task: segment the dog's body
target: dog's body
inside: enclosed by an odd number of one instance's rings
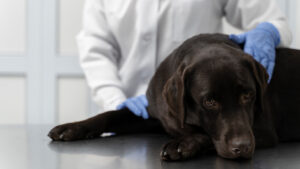
[[[161,155],[163,160],[179,160],[191,157],[210,148],[215,147],[219,155],[228,158],[250,158],[254,151],[255,147],[264,147],[276,145],[278,141],[300,140],[300,85],[300,51],[291,49],[279,48],[276,52],[276,64],[270,84],[267,86],[267,76],[264,68],[251,57],[242,51],[242,47],[230,41],[226,35],[216,34],[212,35],[207,34],[196,36],[186,41],[169,55],[158,68],[149,85],[147,92],[147,98],[149,102],[148,112],[151,118],[147,121],[135,116],[127,109],[107,112],[83,121],[61,125],[52,129],[49,135],[52,139],[66,141],[97,137],[104,132],[115,132],[119,134],[154,131],[161,131],[163,127],[167,133],[176,138],[164,146]]]

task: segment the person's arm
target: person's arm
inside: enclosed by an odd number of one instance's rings
[[[259,23],[264,22],[268,22],[274,25],[277,29],[280,35],[280,41],[279,46],[290,46],[292,39],[292,35],[285,17],[279,8],[275,0],[221,0],[223,3],[223,11],[227,21],[231,24],[236,27],[247,31],[252,29],[256,27]]]
[[[80,64],[85,74],[86,79],[88,84],[92,91],[93,97],[95,101],[100,107],[104,111],[116,109],[116,106],[123,102],[126,98],[122,90],[122,84],[118,75],[118,62],[120,58],[120,54],[116,40],[112,34],[105,17],[104,12],[102,8],[102,1],[91,0],[87,0],[84,8],[83,17],[83,28],[77,37],[77,41],[79,50],[80,60]]]
[[[238,35],[231,34],[229,38],[236,43],[244,45],[244,52],[252,55],[255,60],[262,64],[268,73],[269,77],[268,82],[271,81],[274,68],[275,64],[276,52],[275,50],[278,45],[285,46],[290,45],[291,41],[291,33],[289,29],[288,25],[284,16],[276,4],[277,3],[273,0],[223,0],[223,10],[227,20],[232,25],[247,31],[246,32]]]

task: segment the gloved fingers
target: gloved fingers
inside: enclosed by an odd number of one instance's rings
[[[275,47],[272,47],[272,45],[268,45],[266,44],[263,48],[264,55],[265,55],[262,61],[262,64],[267,66],[265,66],[267,72],[269,76],[268,81],[269,84],[272,77],[273,71],[275,64],[275,60],[276,54]]]
[[[119,110],[120,110],[126,107],[125,104],[125,102],[124,102],[120,104],[119,104],[116,109]]]
[[[256,49],[254,53],[255,53],[255,57],[257,61],[258,59],[258,62],[262,64],[267,71],[269,64],[269,62],[272,60],[269,58],[273,58],[269,55],[273,55],[271,53],[267,53],[269,52],[264,50],[258,49]]]
[[[269,64],[267,71],[269,75],[268,83],[270,83],[271,79],[272,79],[273,71],[275,66],[275,62],[271,61]]]
[[[253,55],[252,55],[255,60],[261,64],[262,60],[264,57],[262,55],[261,51],[257,50],[259,49],[252,48]]]
[[[140,97],[139,95],[140,100],[142,101],[143,105],[147,107],[148,105],[148,101],[145,95],[141,95]]]
[[[136,105],[141,112],[141,115],[144,119],[148,119],[149,117],[148,113],[146,109],[146,107],[142,101],[141,99],[137,99],[136,101]]]
[[[269,61],[266,57],[262,59],[260,63],[263,65],[266,70],[268,70],[269,65]]]
[[[149,117],[148,113],[147,113],[146,109],[143,109],[142,114],[143,119],[148,119]]]
[[[268,80],[267,78],[269,84],[270,81],[272,76],[272,75],[275,64],[275,62],[270,59],[268,58],[270,58],[269,53],[266,53],[262,51],[258,52],[259,51],[255,50],[255,54],[259,54],[255,56],[257,56],[257,59],[256,59],[266,70],[269,76]]]
[[[263,51],[267,54],[269,59],[275,58],[275,47],[269,46],[271,45],[265,44],[267,45],[263,46]]]
[[[233,34],[229,35],[229,39],[230,39],[236,43],[239,44],[245,43],[246,39],[246,33],[241,33],[243,34],[237,34],[239,35]]]
[[[246,43],[244,47],[244,52],[254,57],[255,59],[255,53],[253,47],[250,45],[249,45]]]
[[[141,111],[139,109],[134,103],[133,99],[129,99],[129,100],[125,102],[126,107],[137,116],[141,116]]]
[[[133,113],[137,116],[141,116],[145,119],[149,118],[148,112],[147,112],[146,108],[148,105],[148,103],[147,99],[145,95],[143,95],[136,97],[127,99],[127,100],[120,104],[116,107],[118,111],[119,110],[122,109],[126,107]]]

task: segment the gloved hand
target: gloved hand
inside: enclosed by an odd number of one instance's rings
[[[268,83],[270,82],[275,64],[275,59],[276,53],[275,48],[279,45],[280,41],[280,35],[276,27],[272,24],[267,22],[264,22],[259,24],[256,28],[245,33],[244,33],[237,35],[232,34],[228,37],[237,44],[244,44],[244,52],[245,52],[253,56],[255,60],[256,60],[260,63],[266,68],[267,72],[269,75]]]
[[[138,116],[142,116],[144,119],[148,119],[149,117],[148,113],[146,109],[147,105],[148,107],[148,102],[146,97],[145,95],[141,95],[141,96],[130,98],[125,101],[119,105],[117,107],[118,110],[122,109],[126,107],[132,112],[136,115]]]

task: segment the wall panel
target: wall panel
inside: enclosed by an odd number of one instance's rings
[[[59,0],[59,19],[59,26],[58,24],[59,32],[58,38],[59,40],[59,54],[65,56],[65,55],[70,56],[76,56],[77,52],[77,46],[76,44],[75,37],[78,33],[80,30],[81,26],[82,10],[84,2],[84,0]]]
[[[0,34],[0,53],[11,54],[16,54],[23,53],[25,50],[26,28],[26,1],[24,0],[1,0],[0,3],[0,21],[1,25]]]
[[[68,77],[62,77],[58,79],[58,92],[57,96],[58,96],[57,100],[58,102],[57,107],[58,105],[58,122],[61,123],[69,122],[73,121],[80,120],[87,118],[88,112],[87,113],[88,109],[87,110],[88,105],[87,103],[88,93],[84,78]]]
[[[25,112],[26,112],[25,100],[26,90],[26,80],[24,77],[4,76],[0,76],[0,105],[1,103],[0,110],[0,124],[24,124],[25,122],[26,116]]]

